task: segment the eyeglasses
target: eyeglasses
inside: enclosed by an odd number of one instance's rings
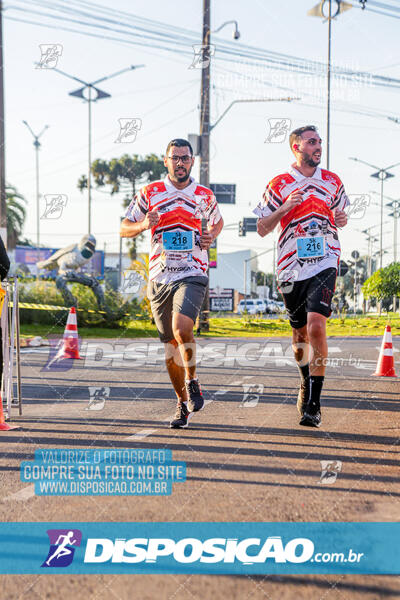
[[[192,157],[188,155],[183,155],[185,156],[169,156],[168,158],[172,160],[174,163],[178,163],[180,161],[183,163],[189,163],[192,159]]]

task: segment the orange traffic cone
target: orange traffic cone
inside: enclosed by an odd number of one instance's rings
[[[386,325],[385,331],[384,333],[378,361],[376,371],[373,375],[376,376],[392,377],[396,377],[394,365],[393,350],[392,340],[391,329],[390,325]]]
[[[1,395],[0,397],[0,431],[7,431],[11,430],[18,429],[21,427],[18,425],[9,425],[9,424],[5,422],[5,418],[4,416],[2,400]]]
[[[79,352],[79,345],[77,325],[76,309],[75,307],[71,307],[68,317],[63,337],[63,343],[52,362],[56,360],[63,359],[81,359]]]

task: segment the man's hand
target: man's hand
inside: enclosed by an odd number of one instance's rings
[[[156,226],[160,220],[160,216],[157,210],[153,209],[153,210],[149,211],[146,216],[143,222],[143,230],[147,230],[152,228]]]
[[[207,250],[209,249],[214,238],[213,237],[207,230],[206,232],[202,233],[200,240],[200,245],[203,250]]]
[[[295,191],[291,193],[280,209],[281,213],[281,214],[285,215],[291,211],[293,209],[302,203],[303,199],[303,191],[299,190],[295,190]]]
[[[343,227],[347,224],[348,218],[346,212],[336,208],[334,217],[335,223],[336,227]]]

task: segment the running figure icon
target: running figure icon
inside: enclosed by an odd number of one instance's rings
[[[74,556],[76,547],[80,546],[82,538],[82,532],[77,529],[51,529],[47,531],[50,543],[50,546],[47,557],[41,566],[46,568],[47,567],[66,567],[72,563]]]
[[[69,531],[68,534],[59,536],[56,542],[58,546],[56,550],[53,554],[46,562],[47,565],[50,566],[50,562],[57,557],[61,558],[63,556],[67,555],[72,554],[72,550],[67,547],[68,544],[72,545],[76,543],[78,540],[71,539],[74,535],[73,531]],[[61,538],[63,541],[60,543]]]

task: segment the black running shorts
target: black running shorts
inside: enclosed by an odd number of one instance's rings
[[[150,301],[152,313],[158,330],[160,340],[165,343],[171,341],[174,337],[172,327],[172,316],[174,312],[186,315],[195,322],[203,302],[207,286],[208,278],[200,276],[193,276],[184,278],[169,284],[164,284],[150,281],[148,285],[148,297]]]
[[[292,328],[297,329],[304,327],[307,323],[307,313],[314,312],[329,317],[331,313],[331,303],[335,288],[337,272],[335,268],[328,268],[308,279],[292,283],[286,284],[286,288],[290,287],[290,292],[285,293],[285,283],[280,283],[280,288]]]

